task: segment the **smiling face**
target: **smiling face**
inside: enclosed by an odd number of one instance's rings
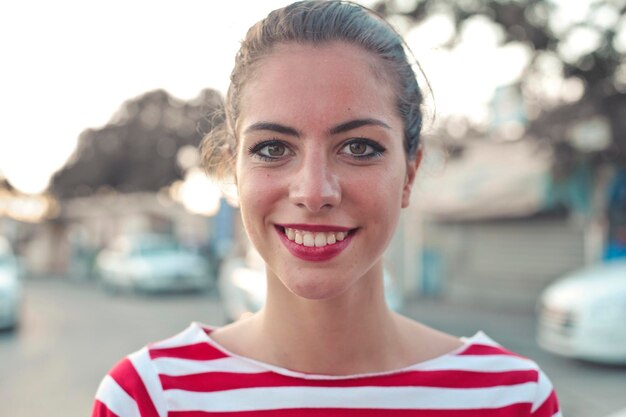
[[[271,54],[261,61],[243,91],[240,116],[236,128],[238,137],[236,171],[242,217],[248,235],[267,265],[270,292],[273,283],[280,282],[293,293],[308,299],[329,299],[359,287],[358,283],[382,278],[382,256],[394,232],[401,208],[408,204],[416,163],[407,161],[403,145],[403,124],[395,109],[393,90],[389,82],[376,75],[381,65],[371,53],[345,43],[333,43],[319,46],[296,44],[278,45]]]

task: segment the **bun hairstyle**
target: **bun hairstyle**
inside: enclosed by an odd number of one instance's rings
[[[240,112],[240,102],[243,90],[255,71],[257,64],[272,52],[274,47],[279,44],[294,43],[320,45],[340,41],[360,47],[378,57],[381,64],[380,74],[391,83],[394,89],[397,111],[404,123],[404,147],[408,160],[415,159],[419,147],[423,116],[422,111],[423,97],[411,64],[406,56],[404,40],[383,18],[370,9],[352,2],[332,0],[328,1],[313,0],[297,2],[283,8],[272,11],[268,16],[250,28],[238,51],[220,121],[204,138],[201,145],[202,160],[207,171],[215,173],[230,165],[230,159],[234,157],[237,141],[235,129]]]

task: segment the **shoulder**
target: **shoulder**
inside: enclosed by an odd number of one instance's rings
[[[107,374],[102,380],[96,394],[92,417],[134,416],[149,417],[165,416],[167,411],[163,393],[167,382],[165,375],[176,372],[186,360],[194,360],[216,355],[215,350],[206,344],[203,339],[206,335],[201,327],[194,323],[182,332],[171,338],[156,343],[152,343],[120,360]]]
[[[102,380],[96,393],[92,417],[127,416],[161,416],[157,409],[158,399],[160,395],[160,385],[151,366],[148,348],[144,348],[124,358],[115,365]]]
[[[560,415],[556,395],[550,381],[537,363],[504,347],[482,332],[478,332],[474,336],[461,339],[422,325],[409,323],[405,328],[417,341],[413,343],[416,349],[427,340],[434,348],[426,354],[426,360],[419,361],[407,369],[416,384],[435,388],[436,392],[448,401],[458,402],[457,406],[470,409],[481,408],[501,411],[506,410],[506,415],[520,415],[540,417],[556,417]]]
[[[461,339],[465,342],[461,347],[454,352],[452,356],[456,358],[460,363],[466,362],[468,367],[475,367],[484,371],[505,372],[522,372],[526,373],[531,381],[538,382],[541,370],[536,362],[506,348],[482,332],[477,332],[473,337]]]
[[[483,378],[491,380],[490,385],[497,386],[501,396],[521,399],[531,403],[531,416],[544,417],[560,416],[558,402],[552,383],[536,362],[507,349],[480,331],[473,337],[466,339],[466,343],[450,356],[455,363],[455,368],[472,373],[480,372]]]

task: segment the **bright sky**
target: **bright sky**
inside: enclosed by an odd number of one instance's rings
[[[291,2],[287,0],[183,0],[179,1],[149,0],[121,1],[36,0],[27,2],[0,2],[0,145],[0,172],[17,188],[30,194],[44,191],[51,174],[62,166],[75,147],[78,136],[84,129],[103,126],[125,100],[161,87],[180,99],[192,99],[204,88],[210,87],[225,91],[238,43],[250,25],[266,15],[269,10]],[[439,114],[470,113],[475,120],[484,119],[487,105],[496,86],[509,83],[518,78],[528,58],[528,51],[520,45],[510,45],[503,49],[497,46],[498,30],[484,19],[476,18],[466,25],[464,41],[454,55],[439,48],[450,34],[450,25],[443,16],[435,16],[406,36],[434,86]]]
[[[204,88],[211,87],[225,91],[238,43],[250,25],[264,16],[269,10],[290,3],[286,0],[232,1],[183,0],[179,1],[143,0],[75,1],[71,0],[41,1],[1,2],[0,7],[0,116],[0,172],[16,187],[26,192],[38,192],[44,189],[52,172],[61,167],[74,148],[80,132],[86,128],[103,126],[125,100],[161,87],[180,99],[192,99]]]

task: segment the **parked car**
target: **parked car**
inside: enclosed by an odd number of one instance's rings
[[[21,278],[21,270],[19,262],[12,250],[11,246],[7,240],[0,236],[0,329],[13,329],[18,326],[20,319],[20,315],[23,297],[23,284]]]
[[[612,364],[626,364],[626,258],[592,266],[572,273],[557,281],[544,290],[539,301],[539,315],[538,340],[539,345],[549,351],[562,355],[591,361]]]
[[[95,269],[105,289],[114,292],[122,290],[155,291],[181,291],[202,290],[210,288],[214,282],[214,278],[208,259],[199,252],[183,246],[171,236],[163,234],[141,234],[132,236],[123,236],[115,240],[111,247],[103,250],[97,256]]]
[[[226,320],[232,322],[260,310],[264,305],[266,293],[265,263],[258,252],[254,248],[250,248],[244,257],[231,257],[224,260],[221,266],[217,282],[217,288]],[[385,270],[384,282],[385,286],[385,296],[388,304],[393,310],[398,311],[402,308],[403,301],[400,290],[396,282],[389,273]]]

